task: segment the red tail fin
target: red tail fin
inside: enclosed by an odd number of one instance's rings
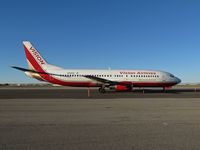
[[[44,66],[48,64],[47,63],[45,60],[39,53],[32,45],[29,41],[23,41],[24,48],[28,64],[29,68],[35,70],[35,71],[39,71],[43,72],[44,70]]]

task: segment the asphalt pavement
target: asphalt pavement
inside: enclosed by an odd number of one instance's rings
[[[87,89],[49,89],[24,88],[20,89],[0,89],[0,150],[53,150],[57,149],[78,150],[152,150],[199,150],[200,144],[200,100],[198,91],[184,90],[169,91],[165,92],[148,90],[144,92],[140,90],[131,92],[115,92],[111,91],[104,94],[100,94],[94,89],[92,89],[91,97],[87,98]]]

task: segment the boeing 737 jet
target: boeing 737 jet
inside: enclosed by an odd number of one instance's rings
[[[175,85],[181,82],[181,80],[170,73],[162,71],[150,70],[99,70],[69,69],[65,69],[49,64],[39,53],[32,45],[29,41],[24,41],[23,43],[27,61],[29,68],[27,69],[19,67],[13,66],[13,68],[23,71],[26,75],[32,78],[42,81],[49,82],[53,84],[56,84],[64,86],[83,87],[99,87],[99,92],[104,93],[106,88],[114,89],[118,91],[125,91],[131,90],[135,87],[161,87],[164,89]]]

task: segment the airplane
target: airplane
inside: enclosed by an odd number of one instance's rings
[[[179,78],[170,73],[164,71],[150,70],[99,70],[69,69],[65,69],[49,64],[32,45],[29,41],[23,41],[23,44],[28,65],[29,69],[13,66],[11,67],[24,72],[28,76],[35,79],[63,86],[82,87],[99,87],[99,93],[105,93],[107,87],[109,89],[114,89],[117,91],[131,91],[135,87],[162,87],[164,91],[165,89],[173,86],[181,82]]]

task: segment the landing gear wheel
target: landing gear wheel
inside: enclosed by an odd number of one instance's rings
[[[166,87],[163,87],[163,92],[166,92]]]
[[[99,89],[100,94],[101,93],[105,93],[105,89],[101,87]]]

